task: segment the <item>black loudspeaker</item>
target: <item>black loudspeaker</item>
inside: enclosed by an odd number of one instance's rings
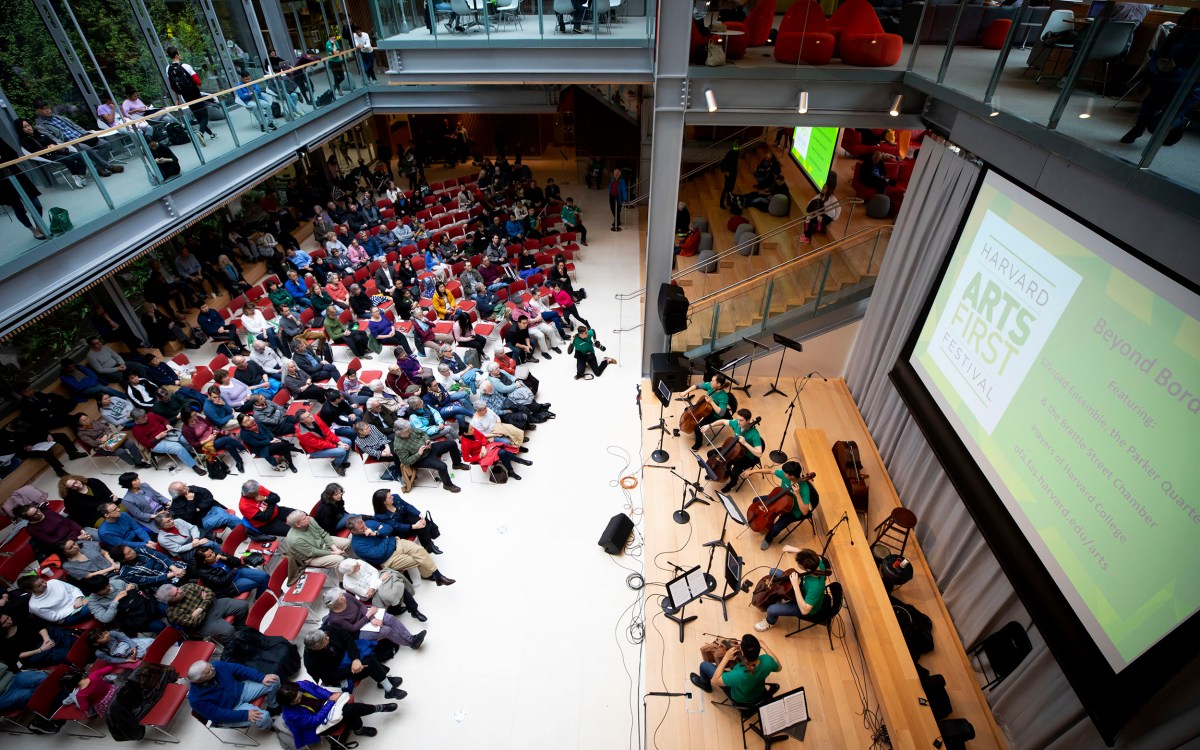
[[[633,531],[634,525],[630,517],[622,513],[616,515],[611,518],[598,543],[608,554],[616,555],[623,551]]]
[[[976,733],[970,722],[964,719],[948,719],[937,723],[947,750],[965,750],[967,742],[976,738]]]
[[[658,301],[658,310],[660,320],[667,334],[675,334],[687,329],[687,311],[690,304],[681,287],[673,284],[665,283],[660,286]]]
[[[652,384],[655,394],[659,393],[659,382],[666,384],[672,393],[679,393],[688,389],[690,382],[690,370],[679,361],[679,355],[674,353],[654,353],[651,357],[651,376]]]

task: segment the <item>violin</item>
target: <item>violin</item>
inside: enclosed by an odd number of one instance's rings
[[[725,482],[728,478],[729,469],[734,462],[745,456],[747,446],[739,439],[740,435],[732,435],[724,441],[720,449],[708,451],[707,462],[719,481]],[[743,430],[743,434],[761,423],[762,416],[753,419]]]
[[[782,514],[790,512],[795,502],[795,498],[791,490],[780,486],[773,489],[766,498],[756,497],[750,507],[747,517],[748,524],[754,532],[765,533],[771,529]],[[816,477],[815,471],[801,476],[800,481],[807,482]]]
[[[694,403],[687,399],[676,399],[679,401],[683,401],[689,404],[680,417],[679,422],[679,431],[686,433],[692,433],[696,431],[700,422],[705,418],[712,414],[714,410],[710,401],[706,398],[703,398]]]

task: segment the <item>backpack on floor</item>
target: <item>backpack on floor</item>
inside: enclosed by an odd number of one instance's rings
[[[271,113],[273,118],[281,118],[284,116],[282,107],[279,101],[271,101]]]
[[[73,224],[66,209],[58,207],[53,207],[49,209],[49,228],[52,235],[58,235],[63,234],[74,228]]]
[[[327,106],[333,102],[334,98],[334,92],[331,90],[325,92],[318,96],[315,102],[315,107],[322,107]]]
[[[167,140],[170,145],[185,145],[191,142],[190,136],[187,130],[184,126],[177,123],[169,123],[166,127]]]
[[[490,482],[494,484],[504,484],[508,482],[509,476],[507,471],[501,463],[497,462],[490,467],[488,471],[488,477]]]
[[[218,457],[207,463],[208,478],[216,480],[222,480],[230,475],[229,469],[226,463]]]

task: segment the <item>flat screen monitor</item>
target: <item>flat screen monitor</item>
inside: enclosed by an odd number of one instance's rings
[[[743,567],[741,558],[739,558],[733,546],[730,544],[726,546],[725,571],[725,578],[728,586],[732,591],[737,591],[741,586]]]
[[[840,129],[835,127],[798,127],[794,129],[792,146],[789,153],[797,165],[818,190],[822,190],[827,182],[837,145]]]
[[[1200,297],[1193,286],[1148,263],[1094,229],[992,170],[983,179],[944,268],[893,376],[911,411],[1019,592],[1069,678],[1094,717],[1108,710],[1095,708],[1113,696],[1150,693],[1127,683],[1148,675],[1157,657],[1176,667],[1198,650],[1191,633],[1200,633],[1200,505],[1200,473],[1195,469],[1200,422]],[[1158,656],[1139,663],[1152,649]]]
[[[659,380],[656,395],[664,407],[669,406],[671,400],[672,392],[669,387],[664,381]]]

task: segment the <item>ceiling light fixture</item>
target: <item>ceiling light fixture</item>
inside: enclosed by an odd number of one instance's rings
[[[717,112],[718,108],[714,92],[710,89],[705,89],[705,98],[708,112],[713,113]]]
[[[903,99],[903,95],[896,95],[889,111],[889,116],[895,117],[899,115]]]
[[[801,91],[799,94],[797,112],[802,115],[807,114],[809,107],[809,96],[807,91]]]

